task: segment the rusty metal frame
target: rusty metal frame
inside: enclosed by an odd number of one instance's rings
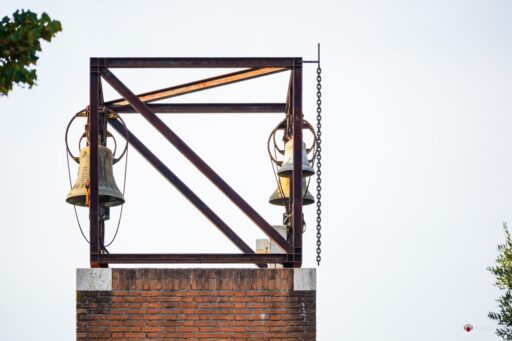
[[[300,166],[293,169],[290,200],[292,209],[292,229],[287,241],[177,135],[155,113],[286,113],[289,118],[289,129],[294,135],[294,165],[301,165],[302,133],[302,58],[90,58],[90,100],[88,120],[91,153],[90,168],[90,204],[89,208],[90,228],[90,267],[106,267],[110,264],[119,263],[253,263],[261,267],[266,267],[268,263],[280,263],[287,267],[300,267],[302,263],[302,176]],[[103,143],[101,136],[106,130],[107,122],[123,136],[128,136],[129,143],[228,238],[244,253],[240,254],[115,254],[107,252],[102,244],[104,235],[102,210],[99,205],[98,175],[98,145]],[[194,193],[153,153],[131,132],[126,129],[115,117],[108,118],[105,109],[112,110],[118,113],[138,113],[152,125],[199,170],[214,184],[270,238],[286,252],[282,254],[257,254],[214,212]],[[202,103],[180,104],[150,104],[151,102],[277,73],[284,71],[291,71],[288,93],[286,103]],[[193,82],[136,95],[111,72],[111,68],[245,68],[243,70]],[[123,98],[104,103],[101,83],[102,79],[111,85]]]

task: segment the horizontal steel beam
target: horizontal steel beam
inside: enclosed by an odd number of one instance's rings
[[[162,264],[191,263],[215,263],[219,264],[240,263],[252,263],[256,264],[279,263],[285,263],[289,261],[289,255],[285,254],[236,254],[204,253],[169,254],[101,254],[91,255],[91,259],[101,263],[116,264],[153,264],[158,263]]]
[[[296,58],[275,58],[271,57],[267,58],[105,58],[93,57],[91,60],[91,65],[100,67],[115,68],[233,68],[256,67],[293,67]]]
[[[170,98],[217,87],[235,83],[264,76],[269,75],[288,70],[287,68],[268,68],[261,68],[244,70],[217,76],[174,86],[148,92],[137,95],[142,102],[147,103]],[[104,103],[108,106],[113,105],[128,105],[127,101],[122,98],[114,100]]]
[[[146,105],[155,113],[284,113],[286,109],[286,103],[178,103],[166,104],[150,104]],[[112,105],[107,107],[118,113],[136,113],[137,111],[130,105],[116,106],[118,105]]]

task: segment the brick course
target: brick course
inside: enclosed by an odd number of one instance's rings
[[[293,269],[112,269],[112,291],[77,291],[77,340],[103,340],[108,339],[139,340],[143,339],[158,340],[316,340],[316,291],[294,291]]]

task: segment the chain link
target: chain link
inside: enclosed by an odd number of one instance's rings
[[[320,64],[318,64],[317,73],[317,148],[316,157],[317,165],[316,169],[317,183],[317,188],[316,201],[317,209],[316,228],[317,232],[316,235],[317,239],[316,258],[317,264],[320,265],[321,259],[321,212],[322,214],[321,205],[321,188],[322,190],[321,181],[321,141],[322,137],[321,128],[322,128],[321,115],[322,110],[321,105],[322,102],[321,97],[321,79],[322,81],[321,73],[321,69]]]

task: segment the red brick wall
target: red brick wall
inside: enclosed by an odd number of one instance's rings
[[[138,340],[142,339],[235,340],[316,340],[316,291],[294,291],[293,269],[112,269],[112,291],[77,291],[77,340],[110,339]]]

